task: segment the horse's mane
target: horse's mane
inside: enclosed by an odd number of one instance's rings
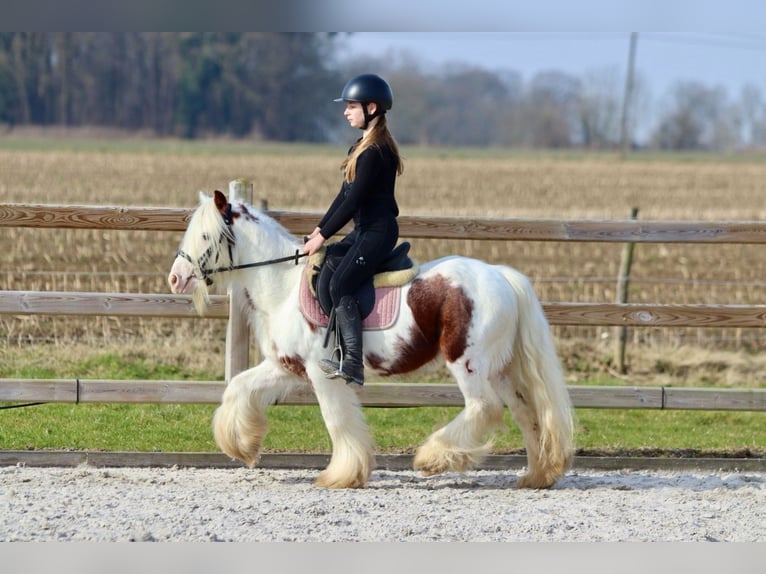
[[[262,211],[242,201],[236,201],[233,207],[235,221],[234,225],[235,231],[241,231],[252,241],[256,241],[259,247],[269,251],[275,250],[274,254],[267,254],[275,257],[289,254],[282,251],[286,249],[294,249],[297,240],[285,227]],[[231,237],[231,231],[222,218],[212,198],[200,192],[200,204],[189,224],[190,229],[197,228],[199,232],[192,235],[188,246],[190,252],[197,253],[204,251],[208,246],[202,238],[202,232],[206,232],[211,237],[219,237],[222,233]],[[215,244],[211,259],[228,254],[225,244]]]
[[[222,217],[213,198],[200,191],[200,204],[192,216],[188,225],[182,248],[196,260],[210,248],[207,267],[219,267],[231,264],[244,263],[272,259],[294,254],[295,250],[299,245],[296,238],[283,226],[274,219],[249,204],[237,200],[232,207],[233,224],[230,228]],[[208,286],[201,280],[194,294],[194,301],[198,311],[202,310],[209,300]],[[229,241],[217,241],[222,236],[233,241],[237,261],[230,261]],[[215,283],[220,287],[225,281]]]
[[[273,251],[269,256],[278,257],[292,254],[288,251],[295,248],[297,240],[283,225],[262,211],[242,201],[237,201],[234,206],[234,211],[241,214],[235,226],[242,220],[246,227],[242,226],[237,228],[244,228],[253,241],[257,241],[261,247],[269,246]],[[254,225],[246,225],[250,222]]]
[[[212,250],[209,260],[212,262],[220,259],[226,249],[225,254],[228,258],[228,248],[225,244],[215,241],[211,244],[202,236],[206,234],[209,238],[219,238],[222,234],[231,238],[231,232],[223,220],[214,203],[213,198],[200,192],[200,205],[193,215],[188,225],[189,232],[185,238],[188,242],[184,250],[198,258],[212,244]]]

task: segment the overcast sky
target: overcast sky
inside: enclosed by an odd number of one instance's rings
[[[491,70],[508,69],[520,72],[526,81],[539,71],[554,69],[570,73],[579,77],[588,72],[612,67],[618,69],[623,76],[627,68],[630,32],[468,32],[356,32],[346,41],[348,55],[409,52],[427,65],[437,66],[451,61],[476,64]],[[696,32],[638,33],[636,56],[636,68],[646,80],[654,98],[666,93],[671,85],[680,80],[695,80],[709,86],[725,86],[732,98],[737,97],[742,86],[748,83],[754,84],[766,93],[766,17],[763,35],[728,33],[702,33]]]

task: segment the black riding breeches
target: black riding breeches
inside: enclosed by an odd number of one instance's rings
[[[398,239],[398,224],[395,218],[388,218],[372,229],[359,230],[355,229],[340,242],[328,247],[335,253],[345,252],[330,280],[329,288],[333,306],[337,306],[344,295],[355,295],[361,285],[374,275],[381,262],[387,257],[395,246]]]

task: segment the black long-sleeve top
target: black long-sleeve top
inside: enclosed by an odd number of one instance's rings
[[[387,145],[373,145],[364,151],[357,159],[355,180],[349,183],[344,180],[339,192],[319,224],[320,232],[325,239],[330,238],[353,218],[355,227],[361,231],[374,227],[376,223],[387,217],[398,217],[399,211],[394,194],[395,180],[397,173],[397,159]]]

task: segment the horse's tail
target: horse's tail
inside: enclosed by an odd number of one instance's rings
[[[524,406],[515,410],[522,416],[532,416],[532,421],[518,421],[525,433],[533,433],[526,439],[529,461],[529,469],[526,486],[538,487],[550,485],[563,475],[571,465],[574,454],[574,423],[572,406],[550,328],[538,298],[528,278],[519,272],[507,266],[498,266],[517,296],[518,306],[518,321],[510,370],[514,395]]]

